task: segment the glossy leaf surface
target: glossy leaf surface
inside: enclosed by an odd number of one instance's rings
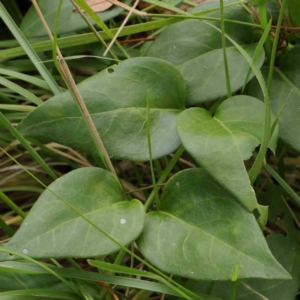
[[[299,116],[300,108],[300,71],[298,67],[300,64],[300,46],[296,46],[294,49],[287,52],[280,63],[280,67],[274,69],[273,78],[270,95],[271,108],[274,115],[277,115],[283,107],[283,110],[279,119],[280,137],[283,141],[296,150],[300,152],[300,141],[299,137],[300,127],[300,120]],[[254,81],[249,84],[249,93],[255,97],[263,99],[261,91],[257,82]],[[263,67],[262,72],[266,80],[268,76],[268,70]]]
[[[185,148],[199,163],[204,168],[209,172],[212,177],[235,196],[250,212],[259,207],[243,161],[250,158],[254,149],[259,145],[262,138],[264,119],[264,105],[260,100],[247,96],[236,96],[224,101],[218,108],[213,118],[207,110],[199,108],[191,108],[181,113],[178,118],[177,125],[178,134]],[[269,146],[275,151],[276,146],[278,131],[277,129]]]
[[[144,209],[142,204],[136,200],[127,201],[118,180],[108,171],[96,168],[81,168],[66,174],[51,184],[48,189],[43,192],[22,224],[19,230],[7,244],[6,248],[35,258],[60,257],[90,257],[104,255],[120,250],[119,246],[107,238],[98,230],[85,220],[58,198],[58,196],[83,214],[86,218],[123,245],[127,245],[139,235],[144,225]],[[2,254],[1,260],[9,259]]]
[[[221,33],[206,22],[202,22],[198,20],[188,20],[167,27],[150,46],[145,45],[144,49],[145,55],[164,59],[176,65],[182,74],[186,82],[187,88],[187,97],[186,101],[187,105],[193,105],[214,100],[227,94],[221,37]],[[231,86],[233,93],[243,86],[249,66],[243,56],[227,40],[227,52],[230,75]],[[241,44],[249,44],[253,42],[253,28],[234,23],[226,22],[226,33]],[[225,19],[232,19],[244,22],[252,22],[251,18],[247,12],[239,5],[225,8]],[[189,11],[191,13],[199,12],[218,7],[220,3],[214,2],[199,6]],[[252,45],[245,48],[252,56],[256,45]],[[220,17],[219,11],[204,15],[210,17]],[[257,62],[260,67],[264,59],[264,53],[261,53]],[[208,21],[219,28],[220,22],[212,21]]]
[[[181,144],[175,129],[176,116],[184,109],[185,85],[182,76],[172,65],[162,60],[154,58],[132,58],[124,61],[103,71],[79,84],[78,86],[108,153],[111,157],[141,161],[149,159],[149,155],[147,135],[147,98],[149,94],[151,113],[150,119],[152,151],[153,159],[169,154]],[[52,141],[63,144],[88,153],[95,153],[95,148],[86,126],[74,101],[69,92],[65,92],[49,100],[40,106],[19,124],[19,130],[25,136],[32,137],[41,141]]]
[[[138,240],[138,247],[146,258],[157,267],[165,272],[199,280],[229,280],[237,264],[239,264],[239,278],[250,278],[254,277],[290,279],[289,275],[274,258],[270,252],[260,229],[253,215],[245,210],[231,195],[212,179],[204,169],[191,169],[181,172],[172,177],[165,187],[161,200],[161,206],[159,211],[147,213],[145,227],[142,234]]]
[[[82,18],[79,13],[73,11],[74,7],[70,1],[64,0],[61,11],[59,21],[58,34],[65,34],[70,32],[84,29],[89,27],[86,23]],[[46,36],[47,34],[40,20],[34,7],[32,6],[26,14],[24,18],[20,27],[26,37],[31,37]],[[53,33],[54,24],[58,7],[61,0],[50,0],[52,1],[36,0],[48,25]],[[123,10],[122,8],[116,6],[111,9],[97,14],[104,22],[119,15]],[[95,26],[95,21],[91,20],[89,21]]]

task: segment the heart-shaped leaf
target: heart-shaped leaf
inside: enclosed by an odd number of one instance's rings
[[[277,221],[282,222],[282,220],[279,220],[279,215],[283,216],[283,222],[288,231],[287,236],[284,236],[280,234],[272,234],[267,236],[266,240],[273,255],[278,261],[292,276],[292,280],[285,280],[273,279],[263,280],[260,278],[244,280],[242,284],[238,285],[236,300],[258,300],[262,299],[279,300],[295,300],[300,284],[300,246],[298,240],[298,232],[295,228],[294,222],[286,205],[282,200],[282,193],[283,191],[277,188],[278,186],[272,185],[270,190],[258,199],[263,200],[263,204],[270,205],[269,219],[273,222]],[[230,282],[214,282],[213,288],[211,292],[211,295],[222,297],[222,299],[229,299],[230,295]],[[198,282],[194,291],[199,292],[205,292],[207,288],[212,286],[212,282]],[[258,296],[258,292],[262,297]]]
[[[148,261],[165,272],[199,280],[230,280],[235,267],[239,264],[239,278],[273,278],[290,279],[289,275],[274,258],[268,248],[262,233],[253,215],[245,210],[231,195],[212,179],[204,169],[190,169],[181,172],[172,177],[167,184],[162,195],[160,211],[147,213],[144,231],[138,240],[138,247]]]
[[[214,100],[227,95],[222,45],[221,33],[206,22],[202,22],[198,20],[189,20],[168,26],[150,46],[146,45],[142,51],[148,56],[162,58],[174,64],[182,74],[186,82],[187,88],[187,95],[186,102],[188,106]],[[227,42],[227,54],[232,92],[234,92],[242,87],[246,79],[249,68],[249,65],[241,53],[232,46],[230,42]],[[234,23],[227,22],[226,25],[226,33],[241,44],[248,44],[253,42],[253,28]],[[225,19],[237,20],[243,22],[252,22],[251,18],[247,12],[239,5],[225,8]],[[219,2],[214,2],[206,5],[202,5],[190,11],[191,13],[202,12],[206,9],[211,9],[219,6]],[[245,50],[252,56],[257,45],[245,46]],[[264,54],[262,50],[257,61],[257,65],[261,66],[264,60]],[[206,15],[210,17],[220,17],[219,11],[212,13]],[[215,26],[219,27],[221,22],[209,21]]]
[[[249,159],[254,149],[259,145],[262,138],[264,119],[264,104],[260,100],[247,96],[235,96],[223,102],[218,108],[213,118],[207,110],[199,108],[191,108],[181,113],[178,118],[177,123],[177,130],[180,138],[185,148],[199,163],[203,167],[210,173],[213,178],[229,191],[251,212],[256,208],[260,210],[243,161]],[[278,130],[276,130],[270,143],[270,147],[274,152],[277,142]]]
[[[276,115],[283,109],[279,119],[280,137],[282,140],[294,149],[300,152],[300,141],[299,137],[300,127],[300,120],[299,116],[300,108],[300,71],[298,67],[300,64],[300,46],[297,46],[285,54],[281,62],[279,68],[274,68],[273,77],[270,95],[270,103],[273,114]],[[249,85],[249,93],[255,97],[263,99],[262,93],[258,84],[255,79]],[[266,81],[268,77],[268,69],[263,67],[262,72]]]
[[[119,246],[108,238],[64,203],[62,199],[78,211],[96,226],[123,245],[127,245],[139,235],[144,225],[144,207],[138,200],[127,201],[119,181],[108,171],[96,168],[81,168],[65,175],[53,182],[41,195],[15,235],[6,245],[7,249],[19,252],[35,258],[62,257],[90,257],[104,255],[120,250]],[[1,255],[1,260],[9,260],[8,256]]]
[[[150,94],[151,119],[151,137],[153,158],[157,158],[170,153],[181,144],[175,129],[176,116],[184,109],[185,87],[184,81],[181,75],[171,64],[160,59],[152,58],[134,58],[123,61],[119,65],[113,66],[86,80],[78,85],[79,88],[106,149],[111,157],[141,161],[149,159],[147,132],[147,98]],[[42,141],[52,141],[72,147],[92,154],[96,152],[95,147],[80,113],[69,92],[65,92],[49,100],[30,113],[19,125],[20,132],[25,136]]]
[[[82,18],[79,13],[73,11],[74,7],[70,1],[63,1],[62,7],[59,20],[58,34],[65,34],[70,32],[84,29],[89,27],[86,23]],[[29,10],[24,17],[20,27],[26,37],[31,37],[46,36],[47,34],[33,5]],[[53,31],[57,10],[60,0],[50,0],[52,1],[36,0],[48,25]],[[104,22],[119,15],[123,10],[122,8],[116,6],[110,10],[103,12],[97,14]],[[91,20],[89,21],[95,26],[95,21]],[[128,4],[129,0],[124,2]]]

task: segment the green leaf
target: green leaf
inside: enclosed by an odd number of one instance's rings
[[[272,111],[275,116],[280,112],[281,108],[285,105],[282,113],[279,119],[280,137],[283,141],[295,150],[300,151],[300,138],[299,140],[300,124],[299,114],[300,108],[300,71],[299,67],[300,63],[300,46],[297,46],[285,54],[280,63],[280,68],[274,68],[273,78],[270,95],[270,102]],[[255,80],[249,84],[249,94],[260,99],[263,99],[259,86]],[[268,76],[268,69],[263,67],[262,72],[266,81]]]
[[[63,4],[60,16],[59,23],[58,34],[64,34],[84,29],[88,27],[86,23],[82,18],[79,13],[73,12],[74,7],[70,1],[63,1]],[[29,10],[24,17],[20,27],[26,37],[30,37],[47,36],[46,32],[34,7],[32,6]],[[38,0],[37,2],[45,19],[45,20],[53,33],[54,24],[57,10],[60,0],[56,0],[48,1]],[[123,10],[122,8],[115,6],[113,8],[104,12],[98,13],[99,17],[105,22],[115,17],[120,14]],[[89,21],[95,26],[95,21],[91,20]]]
[[[299,27],[300,25],[299,14],[300,16],[300,4],[298,0],[287,0],[287,2],[289,9],[289,14],[293,24],[295,27]]]
[[[35,289],[31,290],[21,290],[6,292],[0,293],[0,299],[3,300],[32,300],[36,299],[49,300],[55,299],[53,300],[81,300],[82,298],[76,294],[75,293],[65,292],[53,291],[49,289]]]
[[[227,95],[225,72],[222,48],[218,50],[212,51],[197,57],[182,64],[176,67],[182,74],[186,82],[187,88],[187,96],[186,101],[188,106],[195,105],[221,98]],[[232,93],[233,93],[240,89],[244,84],[245,80],[247,80],[247,73],[249,70],[249,65],[239,50],[234,47],[227,47],[226,52]],[[243,48],[253,57],[257,45],[254,44]],[[264,51],[261,51],[257,63],[260,67],[264,60]],[[249,79],[253,78],[254,74],[252,72]]]
[[[176,24],[168,25],[165,29],[152,44],[147,50],[146,55],[148,56],[161,58],[170,62],[175,65],[179,65],[198,57],[199,56],[218,49],[222,49],[221,34],[210,26],[198,20],[187,20]],[[226,33],[230,35],[234,39],[241,44],[248,44],[253,42],[253,28],[233,23],[226,23]],[[249,15],[244,9],[237,5],[225,9],[224,14],[226,19],[232,19],[251,23],[252,21]],[[219,3],[214,2],[207,5],[201,5],[188,11],[191,13],[194,13],[215,7],[219,7]],[[219,12],[212,13],[204,15],[206,16],[211,17],[221,17]],[[216,26],[220,28],[220,22],[212,21],[208,21]],[[229,47],[233,44],[227,41]]]
[[[161,200],[161,207],[159,211],[147,213],[145,227],[142,234],[137,241],[140,250],[147,260],[157,267],[165,272],[198,280],[230,280],[235,267],[239,264],[239,278],[250,278],[255,277],[289,279],[289,275],[274,258],[270,252],[260,229],[253,215],[245,210],[230,194],[214,181],[204,169],[190,169],[181,172],[172,177],[165,187]]]
[[[257,99],[247,96],[235,96],[223,102],[218,108],[213,118],[206,109],[196,108],[191,108],[181,113],[178,118],[177,123],[177,130],[180,138],[185,148],[199,163],[204,168],[208,171],[213,178],[233,195],[251,212],[256,208],[260,210],[243,161],[250,158],[254,149],[259,145],[262,138],[264,119],[264,104]],[[270,147],[274,152],[276,147],[278,132],[278,128],[270,141]]]
[[[198,20],[188,20],[167,27],[150,46],[146,44],[143,49],[146,56],[156,57],[164,59],[177,66],[178,70],[182,73],[187,85],[187,97],[186,101],[187,105],[193,105],[214,100],[227,94],[221,37],[221,33],[214,28]],[[243,82],[249,69],[249,65],[240,53],[233,46],[227,39],[226,44],[228,47],[227,52],[232,92],[236,91],[243,86]],[[225,22],[226,33],[236,41],[241,44],[249,44],[253,42],[253,28],[235,23]],[[252,23],[252,20],[248,13],[239,5],[227,7],[224,12],[224,18],[237,21]],[[219,7],[219,2],[215,2],[204,5],[201,5],[189,11],[190,13],[194,13],[208,9]],[[261,66],[264,59],[264,53],[261,53],[257,61],[257,65]],[[244,49],[252,55],[256,45],[252,45]],[[220,17],[219,11],[204,16],[213,17]],[[221,22],[214,21],[208,21],[219,28]]]
[[[49,269],[63,277],[74,279],[78,279],[88,281],[99,281],[112,284],[115,284],[119,286],[131,287],[137,289],[147,290],[152,291],[158,293],[164,293],[176,296],[180,296],[180,294],[176,292],[171,288],[167,285],[146,280],[135,279],[135,278],[124,277],[117,275],[112,275],[104,273],[89,272],[75,269],[67,268],[61,268],[47,265]],[[3,272],[23,272],[29,274],[48,274],[48,271],[41,267],[34,264],[11,261],[9,262],[0,262],[0,270]],[[208,297],[204,300],[217,300],[216,298],[212,297]]]
[[[272,184],[272,189],[261,197],[260,200],[264,199],[263,204],[270,205],[270,210],[269,219],[273,222],[279,219],[279,216],[283,216],[284,225],[288,228],[288,232],[287,236],[276,234],[272,234],[266,238],[269,247],[276,260],[292,275],[292,280],[274,280],[252,279],[242,281],[249,286],[247,289],[241,282],[239,285],[236,300],[259,300],[263,299],[254,293],[256,292],[271,300],[294,300],[299,289],[300,275],[300,248],[298,240],[298,231],[295,229],[293,221],[288,210],[281,197],[283,191]],[[229,282],[215,282],[211,295],[222,297],[224,299],[228,299],[230,284]],[[203,282],[198,282],[194,291],[197,292],[204,292],[211,283]]]
[[[56,290],[65,290],[70,291],[70,289],[66,289],[66,286],[59,281],[58,279],[51,275],[46,275],[42,274],[36,275],[17,273],[0,272],[0,280],[1,284],[0,288],[0,292],[12,291],[16,290],[29,289],[46,288],[50,288]]]
[[[81,168],[66,174],[51,184],[41,195],[15,235],[6,245],[6,249],[16,251],[34,258],[79,257],[89,257],[105,255],[119,250],[119,246],[109,239],[64,203],[59,197],[83,214],[87,219],[113,238],[123,245],[127,245],[139,235],[144,225],[144,207],[138,200],[127,201],[123,193],[121,185],[115,177],[108,171],[96,168]],[[9,259],[2,254],[1,260]]]
[[[175,125],[176,117],[184,108],[185,86],[182,76],[172,65],[162,60],[154,58],[133,58],[122,62],[103,71],[79,84],[78,86],[108,153],[112,157],[134,160],[149,160],[147,133],[147,90],[151,96],[150,106],[151,110],[151,131],[152,153],[153,159],[169,154],[181,144],[177,135]],[[52,141],[94,154],[95,149],[84,122],[69,92],[65,92],[48,100],[27,116],[19,125],[19,130],[23,135],[42,141]]]

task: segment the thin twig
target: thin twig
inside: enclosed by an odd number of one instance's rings
[[[96,36],[103,45],[107,48],[107,45],[103,38],[101,37],[95,28],[85,15],[80,8],[74,1],[75,0],[70,0],[73,5],[78,12]],[[118,58],[111,50],[109,51],[113,58],[116,58],[114,59],[118,60]]]
[[[142,190],[146,190],[149,189],[154,188],[154,185],[150,185],[150,186],[145,187],[134,190],[129,191],[124,193],[125,194],[129,194],[137,192]],[[163,183],[165,184],[156,184],[156,186],[164,186],[167,184]]]
[[[129,11],[131,15],[133,13],[143,18],[146,18],[147,16],[147,12],[142,12],[134,8],[136,7],[134,4],[133,8],[117,0],[106,0],[109,2],[124,9],[125,10]]]
[[[298,229],[300,229],[300,223],[298,219],[291,208],[288,203],[283,196],[281,196],[290,213],[293,219],[297,225]]]
[[[258,296],[262,299],[265,300],[270,300],[264,296],[256,291],[250,286],[244,282],[242,281],[241,283],[249,290]]]
[[[106,56],[108,52],[111,48],[119,35],[122,30],[126,24],[131,15],[134,11],[139,2],[139,0],[136,0],[136,1],[131,9],[122,23],[114,37],[108,46],[106,50],[103,55],[104,56]]]

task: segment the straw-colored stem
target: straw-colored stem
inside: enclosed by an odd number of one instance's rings
[[[108,169],[116,176],[117,176],[113,166],[105,148],[101,139],[94,124],[90,114],[80,93],[75,82],[71,73],[58,47],[56,45],[57,58],[58,66],[59,70],[75,99],[80,109],[83,118],[86,123],[96,147],[99,155]],[[50,29],[44,18],[42,13],[36,1],[37,0],[31,0],[42,22],[51,41],[54,42],[54,38]]]

